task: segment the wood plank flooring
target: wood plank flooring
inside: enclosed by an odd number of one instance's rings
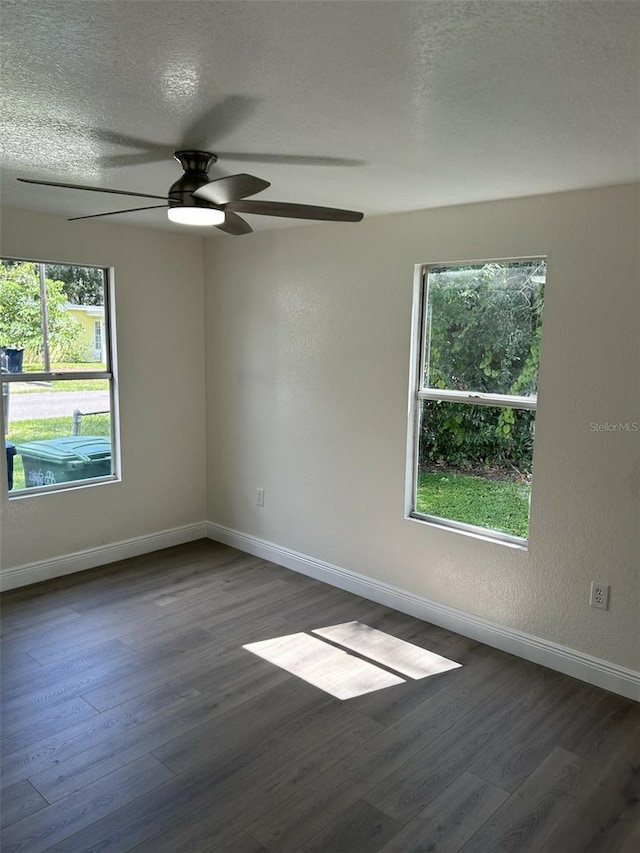
[[[640,705],[219,544],[204,540],[4,594],[2,638],[2,853],[108,853],[488,853],[493,850],[532,853],[633,853],[640,849]],[[242,645],[355,620],[458,662],[462,667],[341,701],[243,649]]]

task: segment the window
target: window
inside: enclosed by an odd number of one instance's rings
[[[15,497],[72,487],[76,485],[115,479],[117,473],[114,358],[111,316],[111,284],[109,271],[101,268],[6,259],[0,261],[0,361],[9,495]]]
[[[525,546],[529,536],[529,515],[544,286],[546,278],[546,261],[540,258],[453,265],[420,267],[420,313],[414,348],[415,375],[411,411],[412,454],[408,508],[411,517]]]
[[[94,356],[95,360],[100,361],[102,358],[102,322],[97,320],[94,323]]]

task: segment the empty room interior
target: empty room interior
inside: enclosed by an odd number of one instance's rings
[[[193,853],[633,853],[640,844],[640,2],[355,1],[165,2],[161,0],[3,0],[0,252],[0,353],[5,454],[0,454],[2,633],[2,851]]]

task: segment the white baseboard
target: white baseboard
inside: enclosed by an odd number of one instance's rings
[[[483,618],[425,598],[397,587],[313,558],[267,541],[214,523],[210,522],[206,524],[208,537],[212,539],[384,605],[525,659],[634,700],[640,701],[640,673],[535,636],[495,623]]]
[[[634,700],[640,701],[640,673],[552,642],[490,621],[483,618],[425,598],[402,589],[311,557],[256,537],[210,522],[200,522],[103,546],[48,560],[40,561],[5,570],[0,576],[0,589],[6,590],[101,566],[113,562],[207,537],[384,605],[539,664]]]
[[[133,538],[128,540],[85,550],[61,557],[36,562],[4,570],[0,576],[0,587],[3,591],[77,572],[184,543],[208,536],[207,522],[201,522]]]

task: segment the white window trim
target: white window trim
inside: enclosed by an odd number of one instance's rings
[[[109,369],[104,371],[40,372],[27,373],[30,381],[42,381],[100,379],[109,379],[111,426],[110,434],[112,473],[103,477],[64,482],[9,491],[5,470],[2,480],[3,495],[10,501],[51,494],[69,490],[108,484],[121,481],[120,428],[116,337],[115,292],[115,271],[113,267],[93,264],[37,258],[13,257],[3,255],[6,260],[48,265],[49,264],[76,266],[102,270],[104,274],[104,297],[103,352]],[[24,382],[24,374],[2,373],[1,383]],[[2,427],[6,429],[3,411]]]
[[[416,391],[417,399],[422,400],[442,400],[452,402],[464,402],[477,405],[496,406],[535,410],[537,406],[537,396],[526,397],[511,395],[466,392],[451,390],[424,389]]]
[[[404,519],[410,521],[470,536],[477,539],[528,551],[529,539],[470,524],[417,512],[415,508],[415,497],[417,493],[420,427],[420,403],[424,400],[447,400],[453,402],[466,402],[471,404],[537,410],[537,396],[525,397],[497,394],[463,392],[452,390],[426,389],[422,387],[423,366],[425,359],[426,336],[424,332],[424,324],[426,320],[427,276],[429,268],[478,265],[492,263],[519,263],[549,260],[544,254],[524,257],[443,262],[437,263],[418,263],[414,267],[409,375],[407,446],[405,473],[405,496]]]

